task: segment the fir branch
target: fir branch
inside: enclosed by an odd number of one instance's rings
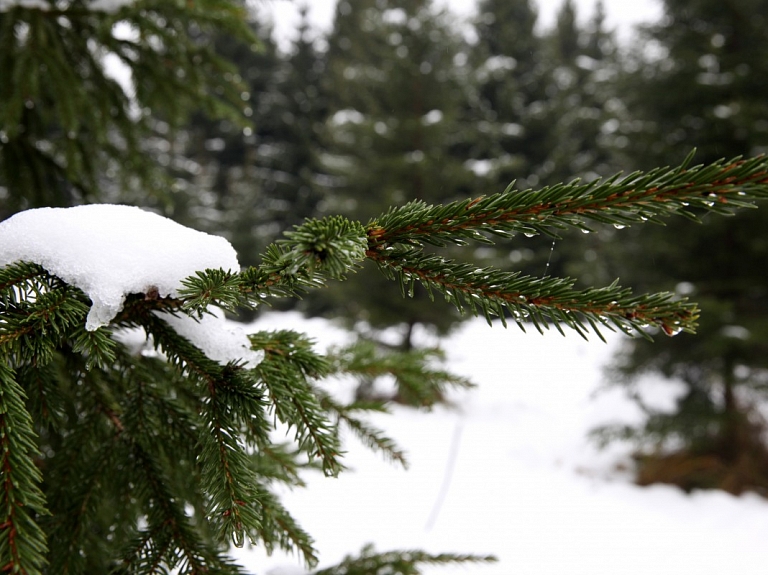
[[[142,385],[135,390],[128,359],[117,345],[117,362],[104,369],[97,368],[85,369],[88,358],[80,354],[67,353],[68,372],[76,375],[64,391],[70,393],[68,411],[75,409],[78,417],[72,418],[55,452],[45,459],[46,476],[53,517],[49,524],[52,572],[68,575],[84,575],[93,571],[104,572],[115,558],[116,547],[141,511],[132,491],[133,476],[126,472],[126,461],[132,460],[132,439],[141,435],[161,451],[167,447],[166,428],[170,427],[166,418],[160,426],[149,430],[143,425],[144,405],[134,397],[142,395]],[[107,540],[101,535],[109,530],[112,536]],[[175,463],[183,452],[177,449]],[[133,394],[124,395],[129,388]]]
[[[615,284],[602,288],[573,289],[574,280],[548,277],[538,278],[487,268],[477,268],[468,264],[456,263],[436,255],[426,255],[415,249],[401,249],[371,256],[389,278],[399,278],[404,294],[410,295],[416,282],[425,286],[433,297],[433,290],[442,294],[463,313],[467,308],[475,315],[482,314],[490,324],[495,315],[505,322],[508,310],[513,320],[524,330],[523,322],[532,322],[541,333],[552,323],[562,334],[560,324],[564,324],[584,337],[591,328],[602,339],[598,326],[603,326],[612,331],[616,328],[631,336],[633,330],[648,338],[642,327],[657,326],[670,336],[683,331],[693,333],[699,313],[696,305],[676,298],[671,292],[636,296],[627,288],[622,288]]]
[[[455,563],[489,563],[498,561],[494,556],[482,556],[446,553],[436,555],[416,550],[392,551],[380,553],[375,552],[373,545],[366,545],[361,551],[358,557],[347,556],[339,565],[317,571],[312,575],[368,575],[372,573],[390,572],[405,575],[418,575],[422,572],[418,564],[443,565]]]
[[[261,332],[250,336],[253,348],[265,350],[265,358],[254,370],[262,381],[277,418],[295,429],[298,445],[309,457],[319,459],[327,475],[336,476],[342,468],[338,459],[341,453],[338,437],[318,400],[318,393],[307,379],[327,373],[328,367],[322,357],[312,352],[310,340],[294,332],[279,331],[275,332]]]
[[[247,454],[239,438],[232,432],[239,428],[235,419],[248,416],[238,413],[240,409],[219,392],[223,388],[231,386],[241,386],[240,394],[254,392],[254,382],[246,378],[238,378],[237,368],[226,371],[227,379],[208,386],[206,399],[203,403],[203,413],[208,429],[203,438],[199,458],[202,465],[203,484],[210,501],[209,515],[220,528],[221,535],[231,539],[236,547],[243,547],[246,532],[260,530],[261,520],[257,513],[257,496],[255,489],[257,477],[249,463]],[[249,402],[254,405],[248,411],[255,414],[261,413],[260,396]]]
[[[78,290],[60,282],[56,287],[36,289],[33,297],[26,301],[8,305],[3,308],[3,320],[0,324],[0,350],[4,349],[20,363],[33,362],[42,365],[50,361],[56,348],[72,329],[84,325],[88,310],[85,296]]]
[[[98,417],[93,417],[81,424],[67,440],[65,449],[70,456],[65,462],[62,457],[58,463],[67,469],[55,469],[50,471],[49,479],[67,480],[64,484],[54,486],[51,495],[55,505],[52,509],[54,517],[48,529],[50,534],[51,570],[62,575],[78,575],[87,573],[87,557],[86,550],[93,549],[92,538],[97,529],[94,520],[102,501],[100,492],[108,472],[112,469],[115,461],[126,453],[111,441],[103,441],[93,446],[95,428],[99,426]]]
[[[298,297],[307,290],[325,286],[330,279],[342,279],[364,259],[367,242],[365,230],[360,223],[350,221],[342,217],[329,217],[321,220],[309,220],[285,234],[285,238],[268,247],[258,268],[250,268],[239,274],[217,270],[206,270],[182,281],[183,288],[178,292],[185,310],[194,310],[201,314],[211,303],[233,312],[239,307],[252,307],[265,302],[267,297]]]
[[[241,572],[204,545],[195,533],[183,511],[182,504],[169,490],[170,483],[158,463],[151,455],[151,446],[144,446],[139,442],[129,439],[138,482],[137,491],[153,504],[148,506],[147,527],[139,537],[142,543],[139,547],[134,544],[129,547],[130,551],[124,554],[124,565],[130,573],[156,573],[162,565],[172,569],[178,569],[179,574],[189,574],[204,573],[218,568],[221,573],[237,573]]]
[[[444,360],[444,353],[438,348],[413,349],[407,350],[383,349],[381,344],[368,340],[360,340],[344,348],[330,350],[329,355],[336,372],[349,374],[367,379],[374,379],[387,375],[394,377],[398,388],[396,396],[392,398],[401,403],[417,407],[430,408],[436,403],[444,400],[444,394],[447,388],[470,388],[475,386],[468,379],[454,375],[446,371],[435,368],[433,364]]]
[[[644,222],[662,223],[660,218],[677,214],[698,221],[694,209],[728,215],[738,208],[754,207],[752,201],[768,199],[768,159],[764,156],[745,160],[736,158],[688,168],[693,152],[681,166],[633,173],[623,178],[619,175],[585,184],[576,181],[535,190],[518,191],[509,187],[503,193],[436,206],[417,201],[395,208],[368,224],[369,255],[383,252],[389,247],[400,243],[415,245],[426,243],[436,245],[461,244],[469,240],[492,243],[486,234],[505,237],[520,233],[528,235],[545,234],[558,238],[555,230],[573,227],[589,231],[587,220],[621,227]]]
[[[202,399],[195,389],[190,389],[188,380],[181,376],[164,361],[154,358],[139,357],[134,359],[123,355],[120,359],[120,366],[126,380],[127,387],[122,405],[123,421],[128,433],[158,439],[156,448],[164,453],[168,461],[177,465],[180,460],[195,461],[198,453],[196,449],[203,422],[199,416],[202,409]]]
[[[80,353],[86,358],[86,369],[90,370],[95,367],[106,369],[113,365],[116,359],[115,353],[116,343],[111,337],[111,331],[104,328],[92,331],[86,330],[84,324],[80,324],[72,333],[72,345],[74,353]]]
[[[274,360],[278,359],[306,378],[321,378],[330,374],[333,369],[329,359],[318,353],[313,349],[315,341],[303,334],[292,330],[258,331],[248,336],[254,350],[262,350]]]
[[[314,273],[331,279],[344,279],[345,274],[365,259],[365,252],[367,247],[366,232],[362,225],[339,216],[335,216],[316,220],[307,220],[303,225],[296,227],[291,231],[284,233],[287,239],[279,240],[278,244],[288,248],[284,255],[291,263],[290,273],[297,273],[299,269],[306,269],[310,274]]]
[[[0,518],[0,571],[30,575],[41,574],[46,563],[47,544],[45,534],[37,522],[38,517],[48,514],[45,498],[39,486],[43,476],[32,459],[38,452],[32,425],[32,420],[24,405],[25,393],[15,380],[14,373],[4,362],[0,362],[0,484],[0,507],[2,511]]]
[[[306,290],[325,286],[329,279],[344,279],[346,273],[353,270],[364,259],[367,246],[366,232],[361,224],[337,216],[316,220],[309,220],[285,234],[286,238],[280,240],[268,247],[259,267],[246,270],[241,274],[243,284],[242,291],[258,303],[264,300],[264,296],[298,297]]]
[[[350,405],[344,405],[336,401],[326,394],[321,394],[321,404],[329,413],[334,414],[340,423],[344,423],[361,442],[373,451],[382,453],[392,461],[398,463],[407,469],[408,463],[405,454],[392,439],[384,435],[382,431],[352,414],[359,411],[368,412],[372,411],[379,412],[388,412],[383,404],[374,402],[360,403],[356,402]]]
[[[205,354],[152,313],[148,313],[143,319],[148,333],[182,372],[186,372],[203,383],[204,395],[206,400],[202,402],[202,415],[206,421],[207,430],[199,440],[201,444],[200,459],[202,463],[202,477],[210,501],[209,516],[219,527],[221,535],[231,537],[235,545],[242,546],[245,533],[249,530],[259,528],[259,519],[254,510],[255,495],[251,486],[255,483],[256,478],[248,462],[246,453],[235,432],[241,430],[245,421],[251,430],[261,427],[260,436],[265,437],[267,432],[264,423],[254,426],[252,421],[262,412],[261,397],[256,393],[255,382],[242,367],[235,364],[221,365],[205,356]]]
[[[261,525],[250,534],[251,539],[255,541],[261,540],[268,555],[278,548],[288,552],[298,551],[307,565],[311,567],[316,565],[318,561],[311,536],[301,528],[280,502],[276,496],[262,486],[257,486],[257,497],[259,504],[259,511],[261,515]]]
[[[29,364],[16,367],[16,380],[26,392],[29,409],[34,421],[39,425],[57,430],[65,421],[65,412],[67,401],[59,386],[59,375],[64,368],[61,361],[54,357],[54,361],[44,365]]]
[[[299,472],[304,469],[318,470],[318,466],[306,461],[302,453],[289,442],[281,443],[268,442],[258,443],[256,450],[251,456],[250,461],[256,473],[265,480],[277,482],[296,487],[305,487],[306,483],[301,477]]]
[[[20,299],[24,298],[30,291],[39,292],[41,286],[45,284],[51,277],[43,267],[37,264],[25,262],[16,262],[0,268],[0,301],[3,306],[7,306],[10,303],[19,303]]]
[[[286,247],[275,244],[270,244],[262,256],[262,263],[257,267],[248,268],[241,273],[242,283],[242,290],[245,296],[256,303],[265,303],[268,297],[288,297],[299,298],[309,289],[320,288],[326,286],[325,279],[320,276],[307,273],[303,270],[294,270],[288,255],[289,251]]]
[[[51,190],[56,185],[74,185],[85,198],[98,196],[96,182],[106,160],[124,181],[139,177],[148,189],[158,188],[151,180],[159,172],[142,148],[142,140],[153,133],[148,114],[135,115],[135,110],[149,110],[176,128],[196,109],[239,125],[247,125],[241,95],[246,89],[233,64],[218,56],[212,42],[204,41],[218,30],[249,45],[258,43],[241,2],[230,0],[199,0],[195,2],[138,2],[113,13],[85,9],[82,4],[46,10],[16,8],[3,13],[0,21],[7,32],[0,35],[0,64],[10,81],[0,84],[0,130],[8,137],[0,155],[0,172],[7,177],[12,202],[20,206],[25,198],[35,205],[59,204]],[[135,92],[130,99],[118,82],[109,76],[101,61],[104,53],[116,55],[133,74]],[[116,22],[124,22],[143,33],[129,40],[113,36]],[[38,149],[41,142],[52,151],[46,154]],[[23,28],[28,32],[22,35],[13,32]],[[79,89],[60,89],[75,86]]]
[[[206,269],[205,271],[199,271],[194,275],[181,281],[183,287],[179,291],[179,297],[183,301],[182,310],[187,311],[194,311],[200,314],[204,313],[211,305],[215,305],[223,309],[234,312],[240,307],[249,307],[248,301],[241,296],[240,289],[242,282],[238,274],[223,270]]]
[[[222,377],[222,366],[217,362],[207,357],[204,353],[185,338],[181,336],[169,325],[153,312],[143,308],[143,314],[135,319],[136,323],[143,326],[147,333],[152,339],[156,348],[161,348],[171,363],[177,367],[182,374],[187,374],[202,381],[207,385],[213,384]]]

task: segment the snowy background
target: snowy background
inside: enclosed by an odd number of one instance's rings
[[[459,407],[424,413],[402,408],[374,420],[409,453],[410,468],[405,471],[370,453],[353,438],[349,439],[346,463],[354,469],[333,480],[317,475],[308,477],[308,489],[282,493],[285,503],[316,540],[322,566],[333,564],[372,541],[378,551],[406,548],[497,555],[498,564],[424,568],[425,573],[496,575],[764,575],[768,570],[768,501],[753,495],[737,497],[721,492],[697,492],[689,496],[670,486],[636,487],[626,470],[631,464],[629,446],[615,445],[601,453],[586,437],[590,429],[608,423],[639,421],[640,413],[619,391],[603,391],[602,369],[622,340],[620,336],[610,337],[607,346],[596,337],[585,343],[577,334],[523,334],[517,329],[490,328],[483,320],[472,320],[443,342],[452,371],[469,377],[480,386],[455,398]],[[627,42],[636,23],[658,21],[662,8],[656,0],[604,0],[609,24]],[[269,314],[254,329],[290,328],[311,333],[321,347],[345,341],[345,334],[322,320],[306,320],[294,314]],[[269,558],[258,549],[238,551],[238,556],[254,573],[278,575],[304,574],[297,557],[278,555]],[[290,37],[297,21],[296,3],[271,2],[277,40]],[[660,407],[671,404],[680,388],[668,382],[646,381],[647,400]],[[310,19],[323,29],[329,29],[336,0],[316,0],[310,3]],[[539,27],[551,28],[562,0],[539,0]],[[464,19],[474,11],[474,0],[441,0]],[[575,0],[581,19],[591,16],[595,0]]]
[[[406,449],[411,467],[406,471],[367,451],[355,438],[348,439],[346,464],[354,469],[335,479],[310,474],[307,489],[283,493],[284,502],[316,540],[322,566],[333,564],[372,541],[378,551],[406,548],[497,555],[497,564],[425,568],[425,573],[496,575],[723,575],[764,575],[768,568],[768,502],[750,494],[738,498],[721,492],[698,492],[688,496],[672,486],[637,487],[615,465],[628,462],[629,447],[617,445],[602,453],[586,438],[589,430],[602,423],[636,421],[640,413],[617,391],[595,393],[604,384],[601,371],[623,336],[614,336],[605,345],[595,336],[587,343],[573,332],[562,338],[556,331],[545,335],[487,325],[484,320],[472,320],[443,342],[451,370],[471,378],[480,387],[456,396],[457,409],[439,408],[429,414],[404,408],[374,420]],[[295,314],[269,314],[252,327],[260,329],[298,329],[316,338],[319,348],[345,341],[344,333],[323,320],[306,320]],[[259,549],[238,551],[238,558],[255,573],[276,575],[303,574],[298,558],[284,555],[266,557]],[[672,401],[677,388],[673,385],[651,385],[656,405]]]
[[[287,40],[294,37],[296,27],[299,21],[299,7],[306,4],[309,8],[308,15],[312,25],[326,32],[331,28],[337,0],[297,0],[293,1],[281,0],[270,0],[254,4],[258,9],[270,15],[274,23],[274,35],[282,47],[287,47]],[[661,3],[657,0],[602,0],[606,13],[606,23],[608,27],[615,30],[622,41],[631,39],[633,26],[639,23],[657,21],[661,16]],[[564,0],[536,0],[532,3],[537,6],[539,13],[537,22],[539,29],[550,29],[555,26],[557,12],[561,7]],[[476,11],[476,0],[433,0],[437,6],[446,8],[454,14],[459,21],[469,19]],[[594,14],[596,0],[573,0],[579,19],[584,22]]]

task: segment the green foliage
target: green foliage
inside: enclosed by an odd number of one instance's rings
[[[160,206],[179,223],[225,237],[233,244],[243,265],[257,264],[259,254],[285,231],[320,212],[318,205],[322,198],[320,187],[324,174],[321,164],[320,131],[327,114],[327,98],[324,85],[325,57],[313,44],[305,10],[298,37],[286,51],[280,50],[272,37],[273,28],[260,22],[260,5],[252,3],[248,6],[257,10],[248,24],[259,40],[258,49],[225,32],[218,32],[205,40],[215,47],[216,54],[234,64],[243,84],[243,111],[250,123],[244,128],[241,122],[197,114],[176,134],[169,135],[172,149],[177,151],[175,189],[170,206]]]
[[[359,557],[348,556],[342,563],[334,567],[317,571],[313,575],[366,575],[381,574],[404,575],[418,575],[423,572],[419,569],[419,564],[436,565],[470,561],[477,562],[488,562],[494,559],[490,557],[480,557],[452,554],[444,554],[434,555],[415,550],[379,553],[370,545],[363,548]]]
[[[0,554],[4,571],[39,573],[45,564],[48,549],[45,535],[36,518],[48,514],[44,495],[39,486],[43,476],[33,460],[37,452],[36,438],[32,428],[32,419],[25,407],[26,393],[15,379],[13,370],[4,363],[0,363],[0,442],[2,446],[0,465],[2,472],[2,490],[1,495],[3,514],[0,536]]]
[[[399,350],[388,348],[377,342],[364,339],[360,339],[352,345],[332,352],[338,370],[354,375],[366,381],[368,385],[366,389],[357,389],[358,400],[370,401],[375,400],[382,401],[387,400],[417,407],[431,408],[436,404],[445,401],[445,393],[448,387],[469,388],[474,386],[468,380],[434,367],[435,362],[441,362],[445,359],[441,350],[437,348]],[[393,377],[396,389],[393,394],[380,395],[375,388],[376,380],[385,377]]]
[[[328,103],[319,155],[326,177],[322,179],[325,209],[363,221],[393,205],[415,198],[431,202],[444,202],[469,195],[475,178],[466,165],[467,129],[462,106],[466,96],[461,79],[463,70],[454,63],[465,47],[446,14],[427,1],[409,2],[390,0],[383,2],[339,2],[325,62],[327,73],[323,84]],[[388,288],[374,267],[368,265],[344,284],[325,293],[310,295],[301,307],[310,314],[342,317],[351,327],[362,321],[378,329],[400,324],[428,324],[445,333],[461,317],[446,305],[425,306],[426,294],[411,300],[380,296]]]
[[[249,43],[257,41],[248,27],[243,5],[235,0],[202,0],[187,2],[145,0],[128,5],[113,13],[88,10],[86,2],[76,2],[62,10],[52,4],[50,9],[14,7],[0,12],[0,65],[5,80],[0,85],[0,185],[7,187],[9,198],[0,215],[35,206],[68,205],[103,197],[106,172],[125,189],[137,184],[159,195],[168,182],[147,156],[146,139],[156,134],[157,120],[164,122],[165,130],[180,126],[196,108],[241,124],[242,88],[230,65],[199,37],[216,28]],[[102,64],[106,55],[118,59],[132,74],[132,88],[130,96]]]
[[[52,573],[126,572],[151,573],[160,565],[189,574],[205,569],[220,573],[239,573],[221,553],[227,541],[242,546],[246,537],[267,547],[298,550],[310,565],[316,561],[310,538],[289,515],[268,487],[272,481],[300,486],[299,469],[317,464],[331,476],[342,470],[338,423],[344,423],[371,444],[399,461],[403,457],[395,445],[359,417],[366,412],[383,410],[382,404],[340,403],[317,386],[324,377],[361,370],[360,354],[345,352],[326,358],[316,352],[307,337],[293,332],[264,332],[251,335],[252,348],[265,351],[265,359],[255,367],[217,363],[177,333],[155,311],[181,313],[185,302],[132,297],[110,329],[101,329],[85,337],[82,329],[87,311],[82,294],[34,265],[16,264],[2,269],[2,408],[5,500],[3,564],[26,573],[43,573],[48,540]],[[161,354],[133,354],[114,334],[138,326]],[[296,432],[290,450],[272,443],[273,417]],[[355,244],[330,242],[331,271],[355,249]],[[380,373],[392,369],[392,359],[381,365],[369,357],[366,365]],[[339,222],[328,219],[319,243],[331,237]],[[458,381],[434,371],[429,380],[436,385]],[[35,441],[26,399],[31,403],[41,441]],[[307,233],[297,232],[287,245],[303,245]],[[36,521],[50,509],[54,517],[42,526]],[[316,263],[289,249],[310,269]],[[232,277],[213,272],[208,275],[231,283]],[[199,303],[202,294],[196,293],[188,298]],[[217,302],[209,293],[206,301]]]
[[[732,213],[732,208],[747,206],[750,201],[765,198],[766,175],[764,158],[742,161],[738,158],[727,162],[719,161],[706,166],[666,168],[583,184],[562,184],[535,191],[516,192],[510,189],[501,194],[439,206],[428,206],[418,202],[390,210],[384,217],[369,224],[369,255],[389,277],[399,279],[405,293],[410,293],[416,281],[441,293],[462,311],[466,305],[474,315],[481,311],[490,322],[492,314],[504,318],[506,307],[521,327],[523,321],[532,321],[540,331],[551,322],[557,327],[561,322],[582,334],[588,329],[584,321],[595,331],[598,323],[612,330],[614,326],[625,332],[652,324],[670,335],[692,329],[698,314],[696,307],[677,300],[671,292],[637,298],[615,285],[598,290],[572,291],[573,281],[545,277],[541,279],[451,262],[439,256],[422,253],[423,244],[442,245],[449,243],[462,244],[471,239],[486,244],[492,236],[509,237],[512,233],[557,235],[555,231],[570,226],[589,231],[585,219],[622,227],[645,221],[658,223],[661,216],[676,214],[698,221],[691,208],[726,214]]]
[[[768,195],[768,160],[757,158],[651,172],[584,186],[574,183],[532,192],[507,191],[491,198],[431,207],[417,203],[394,209],[366,226],[337,217],[306,221],[268,251],[260,266],[236,274],[207,269],[186,280],[178,298],[131,295],[110,326],[88,333],[83,329],[89,302],[83,293],[33,264],[15,263],[0,271],[0,352],[3,356],[1,421],[4,459],[3,565],[24,573],[44,573],[47,559],[54,573],[126,572],[148,574],[160,569],[178,569],[179,573],[239,573],[224,553],[228,544],[256,543],[300,552],[309,565],[316,561],[310,538],[290,516],[269,487],[273,483],[302,484],[298,474],[304,466],[316,467],[332,477],[343,470],[339,425],[344,425],[371,447],[404,464],[401,450],[364,419],[364,413],[386,409],[380,397],[360,397],[346,404],[323,389],[322,381],[331,376],[395,377],[397,397],[383,398],[426,407],[444,399],[445,389],[470,383],[434,367],[437,352],[425,350],[385,350],[368,341],[320,355],[304,335],[288,331],[253,333],[251,347],[266,354],[258,366],[235,361],[222,365],[172,328],[164,318],[170,313],[197,316],[213,305],[232,310],[309,289],[342,277],[363,258],[373,259],[389,276],[399,277],[407,295],[416,280],[441,293],[458,309],[504,318],[506,307],[521,327],[526,319],[541,329],[562,323],[583,335],[599,326],[643,333],[646,326],[660,326],[665,332],[693,331],[697,314],[693,305],[664,293],[636,296],[614,285],[574,292],[568,279],[523,277],[518,274],[460,264],[420,252],[421,245],[489,240],[481,231],[504,236],[521,229],[543,232],[593,219],[632,224],[686,211],[693,205],[716,213]],[[345,565],[351,569],[376,564],[415,573],[416,562],[466,560],[471,557],[392,553],[366,556]],[[156,351],[132,352],[123,342],[126,328],[136,330]],[[290,447],[276,446],[270,435],[278,426],[294,431]]]
[[[577,88],[551,84],[554,71],[544,64],[547,47],[534,32],[536,14],[529,2],[481,1],[474,55],[429,2],[340,2],[326,61],[303,35],[288,60],[267,39],[256,54],[258,29],[238,0],[138,1],[114,13],[91,11],[83,1],[42,9],[13,6],[0,13],[0,68],[10,81],[0,83],[0,218],[26,207],[134,197],[141,192],[166,196],[141,201],[157,206],[172,196],[180,219],[191,218],[204,207],[224,217],[217,225],[243,245],[261,246],[278,231],[296,225],[241,272],[205,269],[184,280],[176,298],[131,293],[110,325],[87,332],[88,296],[36,264],[19,261],[0,269],[0,571],[25,574],[242,574],[226,553],[230,545],[251,544],[297,552],[310,567],[318,562],[312,540],[275,495],[279,486],[302,487],[304,474],[319,470],[332,477],[344,471],[342,428],[396,463],[407,464],[402,450],[366,419],[396,401],[426,409],[446,399],[447,390],[472,384],[440,368],[441,352],[365,340],[321,353],[305,335],[287,330],[251,333],[251,349],[265,354],[261,363],[218,362],[172,328],[168,314],[198,318],[217,307],[234,313],[302,295],[347,278],[367,261],[397,283],[408,302],[420,283],[428,296],[443,295],[448,307],[429,315],[422,300],[409,308],[405,321],[448,326],[465,312],[543,329],[569,327],[584,336],[603,327],[648,337],[654,327],[670,334],[695,330],[699,308],[669,292],[636,295],[616,284],[576,290],[574,280],[548,276],[541,278],[453,259],[459,248],[536,234],[552,237],[609,223],[619,228],[679,214],[697,222],[710,214],[727,214],[768,196],[768,161],[762,157],[656,169],[585,183],[575,182],[464,199],[478,182],[466,161],[498,160],[484,186],[500,190],[499,180],[528,175],[530,187],[552,175],[548,149],[558,138],[574,145],[563,156],[588,152],[573,135],[599,127],[567,118],[552,123],[541,103],[554,93],[561,112]],[[578,70],[579,56],[606,56],[598,12],[591,35],[580,34],[568,3],[551,44],[558,46],[560,72],[594,91],[582,109],[601,108],[595,77]],[[419,565],[492,560],[488,557],[408,551],[377,553],[370,547],[319,574],[419,573]],[[353,214],[299,221],[319,210],[318,181],[338,192],[324,206],[343,207],[361,196],[369,202]],[[216,181],[204,185],[156,166],[185,155]],[[363,381],[354,399],[345,401],[328,392],[327,380],[341,377]],[[109,54],[132,71],[133,93],[127,94],[102,63]],[[197,132],[206,134],[211,146],[175,148]],[[378,287],[350,293],[347,300],[383,299]],[[391,306],[382,306],[374,327],[392,324]],[[335,122],[333,114],[354,110],[361,122]],[[278,201],[292,194],[302,207],[294,211]],[[686,402],[710,407],[696,388]],[[362,225],[356,221],[413,198]],[[401,9],[407,19],[384,17],[384,9]],[[379,393],[381,380],[395,382],[393,393]],[[477,74],[457,64],[466,55]],[[276,431],[287,432],[287,443],[275,442]],[[216,117],[209,126],[196,112]],[[328,148],[318,151],[321,130]],[[579,167],[608,161],[594,157]]]
[[[765,387],[768,302],[764,269],[768,264],[765,230],[768,220],[763,210],[746,210],[728,219],[699,214],[705,226],[684,222],[672,229],[630,230],[628,240],[596,242],[595,248],[612,278],[619,274],[624,282],[638,290],[673,290],[696,299],[702,309],[697,338],[676,338],[651,347],[635,340],[624,347],[609,373],[611,382],[639,398],[643,396],[639,376],[652,374],[677,381],[684,388],[673,409],[665,414],[648,408],[646,421],[630,429],[602,431],[628,436],[641,452],[637,466],[642,481],[669,481],[682,486],[717,487],[737,493],[750,488],[764,494],[768,484],[768,454],[760,412],[765,401]],[[697,146],[697,161],[710,162],[725,155],[754,155],[768,150],[765,86],[758,80],[765,72],[768,41],[764,32],[767,3],[762,0],[738,0],[725,5],[716,1],[671,0],[664,2],[665,19],[646,30],[664,57],[645,57],[640,49],[620,79],[618,95],[626,107],[618,117],[623,120],[616,134],[625,141],[618,148],[630,169],[652,166],[678,154],[681,146]]]

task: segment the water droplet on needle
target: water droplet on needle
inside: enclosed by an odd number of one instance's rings
[[[661,328],[667,336],[672,337],[676,336],[683,330],[681,326],[677,325],[670,326],[666,324],[661,324]]]

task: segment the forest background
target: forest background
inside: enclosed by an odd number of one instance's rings
[[[12,155],[38,127],[32,107],[23,111],[26,133],[1,133],[0,220],[29,207],[104,201],[128,203],[151,208],[191,227],[226,237],[236,248],[243,266],[256,263],[265,246],[305,218],[340,213],[363,222],[388,207],[414,199],[442,203],[501,191],[513,182],[520,189],[677,164],[696,147],[695,163],[765,153],[768,142],[768,1],[665,0],[663,20],[648,26],[633,46],[619,46],[599,3],[594,13],[578,19],[573,2],[564,1],[552,29],[538,29],[535,5],[527,0],[481,0],[467,36],[466,25],[426,0],[341,0],[327,35],[311,30],[305,14],[295,40],[282,50],[255,5],[252,26],[260,41],[256,47],[225,33],[214,37],[201,33],[198,39],[238,65],[226,84],[243,88],[233,96],[247,103],[246,116],[214,120],[199,112],[180,130],[149,114],[144,137],[134,149],[154,162],[141,173],[131,171],[130,158],[65,188],[44,164],[17,171]],[[672,412],[659,413],[643,405],[648,417],[641,427],[599,429],[600,440],[629,439],[638,442],[636,480],[672,482],[687,490],[707,488],[768,493],[768,464],[764,425],[768,296],[764,271],[768,263],[765,210],[753,210],[728,218],[704,218],[704,222],[622,231],[596,226],[593,234],[564,234],[561,239],[519,237],[473,251],[473,260],[538,275],[573,275],[584,285],[611,283],[616,277],[639,291],[669,290],[694,297],[703,306],[699,336],[629,341],[615,361],[610,381],[634,392],[640,375],[651,371],[682,382],[685,388]],[[384,279],[365,269],[350,281],[301,301],[296,309],[309,316],[345,317],[347,327],[378,345],[412,349],[414,329],[419,325],[441,336],[464,320],[450,306],[425,305],[426,293],[407,299],[379,286]],[[409,402],[402,389],[379,388],[376,380],[360,379],[359,397]],[[164,104],[173,115],[173,94],[164,94]],[[129,90],[148,89],[139,77]]]
[[[332,27],[326,34],[311,28],[306,7],[291,46],[279,48],[267,17],[253,22],[263,46],[254,52],[225,36],[215,39],[220,53],[234,60],[248,89],[250,125],[196,118],[183,132],[152,140],[158,163],[176,168],[170,195],[132,198],[188,225],[228,237],[246,265],[254,263],[265,246],[305,218],[337,212],[364,221],[390,206],[417,198],[434,204],[497,192],[511,184],[522,190],[580,178],[586,180],[678,163],[695,147],[697,162],[764,153],[768,144],[767,36],[761,26],[768,11],[767,2],[663,2],[663,19],[643,27],[631,43],[619,43],[599,1],[592,14],[579,14],[573,1],[563,1],[552,28],[542,30],[534,2],[482,0],[469,22],[427,1],[362,0],[337,3]],[[686,489],[718,487],[737,493],[746,489],[766,493],[768,470],[762,415],[766,385],[766,267],[768,255],[765,213],[759,209],[730,218],[705,218],[705,222],[622,231],[621,242],[610,225],[589,234],[571,233],[558,240],[522,237],[473,251],[472,259],[533,274],[570,275],[585,285],[608,283],[616,278],[638,290],[670,290],[702,301],[703,319],[698,337],[628,342],[614,363],[609,380],[628,389],[648,415],[646,425],[636,428],[598,429],[598,440],[626,439],[637,442],[637,480],[673,482]],[[306,315],[345,318],[348,327],[381,344],[383,329],[399,329],[398,347],[409,350],[415,325],[446,335],[463,319],[450,305],[427,305],[425,292],[407,300],[385,289],[386,278],[367,268],[350,280],[306,299],[298,307]],[[672,413],[657,413],[636,392],[638,376],[651,373],[682,381],[686,389]],[[397,399],[398,391],[381,391],[372,380],[360,382],[360,397]]]

